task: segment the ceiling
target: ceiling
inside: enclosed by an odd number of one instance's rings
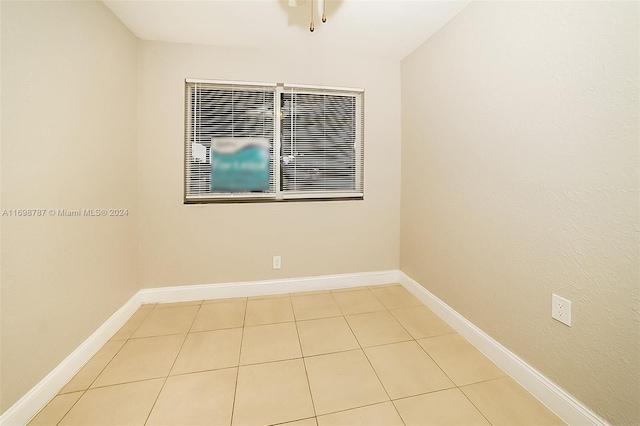
[[[311,0],[219,0],[199,1],[177,0],[103,0],[113,13],[140,39],[226,46],[310,51],[322,53],[345,53],[401,60],[432,35],[471,1],[417,0],[326,0],[327,23],[321,24],[322,0],[314,0],[315,20],[315,32],[309,32]]]

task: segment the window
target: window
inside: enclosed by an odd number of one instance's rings
[[[325,88],[255,83],[234,83],[194,80],[186,80],[185,129],[185,203],[225,201],[316,199],[363,199],[364,174],[363,165],[363,91],[356,89]]]

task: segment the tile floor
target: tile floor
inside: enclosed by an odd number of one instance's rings
[[[532,425],[563,424],[559,419],[423,305],[399,284],[330,291],[169,304],[143,305],[113,337],[32,421],[29,425],[265,425],[286,424],[291,426],[360,425]]]

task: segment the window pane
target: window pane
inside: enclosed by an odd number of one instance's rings
[[[356,166],[359,155],[356,143],[356,131],[358,124],[356,112],[356,97],[352,95],[337,95],[322,93],[306,93],[286,92],[282,97],[283,120],[282,125],[282,191],[359,191]]]
[[[275,187],[274,118],[273,114],[274,96],[274,87],[218,86],[214,84],[198,83],[187,83],[186,170],[186,189],[187,197],[211,194],[248,193],[274,193]]]

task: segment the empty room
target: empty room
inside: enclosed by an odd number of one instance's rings
[[[0,233],[0,424],[5,425],[448,425],[639,425],[640,414],[640,1],[464,1],[412,0],[0,1],[1,222]]]

